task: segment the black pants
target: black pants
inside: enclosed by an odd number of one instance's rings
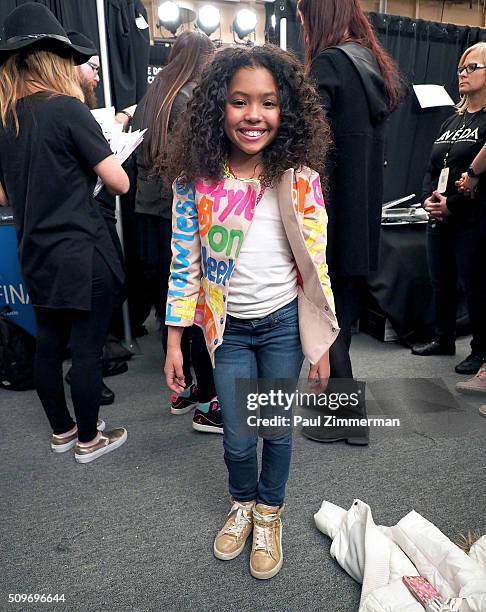
[[[331,347],[330,352],[330,374],[331,378],[344,378],[353,379],[352,365],[349,353],[351,342],[351,332],[352,326],[358,321],[363,305],[366,285],[364,276],[351,276],[349,277],[331,277],[331,283],[335,302],[336,314],[340,330],[337,338]]]
[[[466,297],[472,331],[471,347],[473,351],[486,352],[486,339],[481,331],[485,314],[482,310],[481,301],[481,281],[484,277],[484,266],[478,266],[480,249],[478,232],[476,227],[459,228],[452,224],[447,222],[430,221],[427,228],[427,254],[429,270],[433,289],[436,324],[436,335],[443,343],[454,344],[455,340],[458,287],[459,283],[463,286]]]
[[[88,442],[96,436],[102,377],[101,355],[113,306],[115,289],[115,279],[111,271],[99,253],[95,249],[93,257],[92,300],[91,311],[84,311],[69,309],[55,309],[40,307],[35,308],[37,327],[37,345],[35,359],[35,379],[36,389],[54,434],[64,433],[75,426],[67,408],[62,375],[62,363],[65,350],[69,343],[72,351],[71,393],[78,430],[78,439],[82,442]]]
[[[183,358],[183,370],[186,386],[192,385],[193,380],[191,366],[193,367],[197,384],[199,401],[204,402],[210,401],[216,396],[216,392],[213,373],[213,369],[202,330],[198,326],[194,325],[191,327],[185,328],[182,336],[181,347]],[[167,347],[168,327],[164,325],[163,332],[163,345],[165,354],[167,351]]]
[[[138,214],[139,232],[139,255],[144,271],[146,303],[148,307],[147,316],[151,306],[155,305],[157,314],[162,322],[165,320],[165,313],[172,256],[171,246],[172,234],[172,220],[150,215]],[[213,370],[202,331],[199,327],[184,328],[181,344],[185,382],[188,386],[193,382],[191,367],[193,367],[196,377],[200,401],[205,402],[211,400],[216,394],[213,376]],[[164,352],[167,353],[167,344],[168,328],[163,324],[162,337]]]

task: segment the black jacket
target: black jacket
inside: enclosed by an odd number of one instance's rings
[[[331,152],[328,166],[329,188],[326,200],[329,219],[327,259],[331,276],[345,276],[366,275],[377,268],[383,191],[385,120],[388,114],[386,92],[383,80],[374,56],[367,48],[355,43],[347,43],[341,46],[325,49],[312,63],[311,74],[315,81],[332,130],[334,146]]]
[[[146,167],[144,160],[142,143],[135,151],[133,156],[136,166],[136,183],[135,212],[154,215],[168,219],[172,219],[172,186],[163,180],[151,177],[151,168]],[[170,115],[168,128],[170,133],[181,113],[185,110],[196,83],[189,82],[181,88],[174,101]],[[133,129],[142,129],[147,126],[142,125],[143,113],[145,105],[145,97],[137,107],[133,119]]]

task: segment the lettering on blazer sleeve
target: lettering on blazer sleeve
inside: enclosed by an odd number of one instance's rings
[[[303,190],[303,234],[306,246],[316,268],[322,286],[329,305],[335,314],[334,299],[328,272],[328,267],[326,259],[327,235],[327,227],[328,219],[319,174],[312,171],[308,180],[306,179],[299,179],[299,181],[305,181],[308,185],[299,185],[299,191]]]
[[[201,282],[201,255],[198,214],[195,198],[195,189],[193,183],[184,185],[177,179],[173,185],[172,243],[171,241],[172,254],[166,312],[166,325],[187,327],[193,324],[197,300]]]

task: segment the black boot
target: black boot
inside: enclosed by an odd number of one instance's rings
[[[128,365],[126,361],[103,361],[103,378],[113,376],[119,375],[125,373],[128,369]]]
[[[317,442],[328,442],[345,441],[349,444],[358,445],[369,445],[369,426],[360,423],[361,419],[367,419],[365,399],[365,383],[361,382],[335,379],[325,393],[327,406],[323,409],[315,408],[312,417],[313,421],[319,415],[319,424],[302,426],[302,432],[305,437]],[[335,410],[330,409],[332,398],[338,395],[345,394],[349,397],[349,405],[342,405]]]
[[[100,405],[110,405],[114,403],[115,399],[115,393],[105,385],[106,384],[102,380],[100,403]],[[69,369],[65,377],[65,380],[70,386],[71,382],[71,369]]]
[[[472,351],[470,355],[455,367],[455,372],[459,374],[469,375],[473,375],[477,373],[486,359],[486,354],[481,352]]]
[[[444,355],[455,355],[455,342],[446,341],[438,339],[434,339],[431,341],[426,343],[413,345],[411,350],[412,354],[421,356]]]

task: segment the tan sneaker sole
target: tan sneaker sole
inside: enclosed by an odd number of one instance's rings
[[[243,550],[248,539],[247,537],[240,547],[231,553],[224,553],[218,550],[215,541],[213,545],[213,550],[215,557],[219,559],[224,561],[231,560],[235,558],[240,555]]]
[[[271,570],[264,572],[259,572],[253,569],[250,563],[250,571],[251,575],[255,578],[264,580],[265,579],[269,579],[275,576],[280,570],[283,564],[283,555],[282,553],[279,563]]]
[[[464,394],[486,394],[486,388],[484,385],[476,387],[472,386],[465,386],[466,383],[457,383],[456,386],[456,391],[457,391]]]

